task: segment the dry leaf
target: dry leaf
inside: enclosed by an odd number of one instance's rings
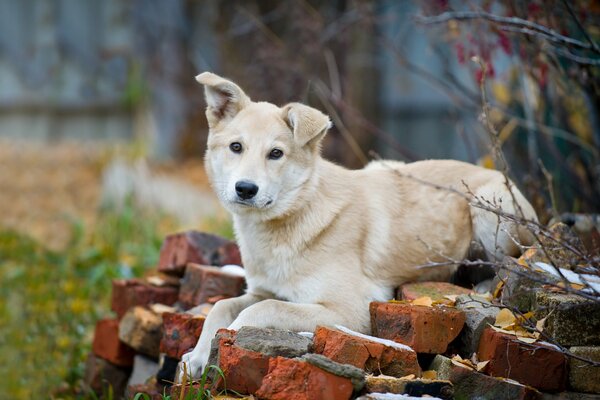
[[[456,300],[458,296],[459,295],[446,295],[443,297],[449,300],[454,303],[455,301],[456,303]]]
[[[493,294],[493,298],[498,298],[501,292],[504,285],[504,281],[499,281],[495,289],[494,290]]]
[[[477,363],[476,366],[476,370],[478,371],[482,371],[489,362],[491,360],[486,360],[488,361],[482,361]]]
[[[411,304],[414,305],[426,306],[431,307],[433,303],[433,302],[431,298],[427,296],[423,296],[415,299],[411,301]]]
[[[399,379],[406,380],[412,380],[416,377],[415,376],[414,374],[409,374],[411,375],[404,376],[399,378]]]
[[[459,355],[456,355],[451,358],[452,363],[455,365],[469,369],[473,370],[475,367],[473,364],[470,360],[464,359]]]
[[[544,328],[545,320],[546,322],[547,317],[541,319],[536,322],[536,328],[538,332],[543,332]]]
[[[495,321],[494,325],[501,328],[505,328],[516,323],[516,318],[514,314],[508,309],[504,308],[498,314]]]
[[[429,371],[424,371],[422,374],[422,378],[425,379],[433,380],[437,379],[437,371],[433,370],[427,370]]]

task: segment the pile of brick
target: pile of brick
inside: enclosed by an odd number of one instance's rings
[[[479,295],[467,289],[447,283],[427,282],[406,284],[399,288],[394,301],[370,303],[372,336],[356,333],[342,326],[318,326],[314,332],[298,333],[280,330],[245,327],[237,331],[221,329],[212,341],[209,365],[217,366],[223,374],[210,370],[209,379],[213,392],[218,393],[226,389],[250,398],[307,400],[330,399],[404,399],[418,397],[445,399],[600,399],[600,366],[592,366],[583,359],[600,362],[600,302],[569,293],[568,287],[547,284],[554,275],[536,266],[550,258],[561,260],[559,253],[550,255],[547,247],[529,251],[518,260],[507,260],[495,278],[492,295]],[[195,345],[210,305],[220,299],[239,295],[244,289],[243,278],[230,272],[226,264],[241,264],[235,244],[211,235],[188,232],[168,237],[163,246],[157,273],[141,280],[114,281],[112,307],[118,318],[99,321],[88,365],[88,382],[97,392],[104,379],[113,385],[115,392],[131,398],[138,392],[146,393],[153,399],[161,399],[164,392],[177,399],[201,389],[198,383],[172,385],[176,366],[182,355]],[[514,317],[516,324],[498,326],[504,312]],[[524,321],[535,325],[538,332],[533,334],[519,327]]]

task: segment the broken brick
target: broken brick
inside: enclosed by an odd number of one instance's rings
[[[137,306],[147,306],[155,303],[159,303],[167,305],[172,305],[178,300],[178,288],[171,286],[156,286],[143,281],[139,279],[131,279],[125,280],[120,279],[112,281],[112,293],[111,308],[117,315],[120,320],[130,308]]]
[[[465,322],[465,314],[456,308],[448,307],[429,307],[400,303],[378,302],[371,302],[370,308],[372,332],[374,336],[392,340],[409,346],[419,353],[442,353],[446,351],[448,344],[458,336]]]
[[[135,384],[127,386],[125,394],[125,398],[129,400],[133,400],[136,394],[141,393],[146,394],[150,400],[161,400],[165,399],[163,395],[166,391],[163,385],[151,382],[149,383]],[[114,398],[119,398],[118,396]]]
[[[514,381],[489,376],[464,366],[459,366],[452,363],[451,359],[437,354],[429,368],[436,371],[438,379],[449,380],[453,385],[454,399],[508,400],[536,400],[540,398],[540,394],[537,390]]]
[[[316,328],[313,344],[313,352],[321,354],[339,363],[352,365],[371,373],[379,373],[399,377],[413,374],[420,377],[421,371],[417,359],[417,353],[406,346],[393,342],[386,343],[380,339],[363,335],[359,336],[336,329],[320,326]]]
[[[181,359],[182,355],[186,353],[195,347],[201,334],[205,319],[204,317],[197,317],[193,315],[185,313],[171,313],[167,312],[162,314],[163,328],[163,336],[160,342],[160,352],[172,358]]]
[[[446,300],[445,296],[454,295],[470,294],[474,291],[446,282],[419,282],[415,283],[410,283],[402,285],[397,292],[396,298],[404,300],[411,301],[420,297],[429,297],[434,301]]]
[[[243,293],[245,286],[245,281],[244,277],[224,272],[218,267],[209,266],[190,263],[187,265],[184,276],[182,280],[179,295],[179,301],[186,310],[204,303],[214,303],[219,300],[239,296]]]
[[[553,392],[565,390],[567,379],[567,361],[565,356],[553,346],[541,342],[525,343],[518,340],[515,336],[497,331],[491,328],[486,328],[481,338],[477,355],[480,361],[489,361],[485,368],[485,372],[491,376],[509,378],[543,391]]]
[[[97,322],[92,346],[92,350],[95,355],[109,361],[113,364],[123,367],[133,367],[135,351],[120,340],[118,335],[119,321],[115,319],[104,319]]]
[[[324,370],[301,359],[287,359],[280,356],[269,360],[268,374],[264,377],[261,387],[256,393],[258,398],[270,400],[349,400],[354,392],[354,386],[350,378],[339,376]]]
[[[489,325],[493,325],[500,308],[494,305],[486,299],[477,295],[461,295],[456,300],[456,308],[463,311],[466,317],[465,324],[458,338],[461,350],[463,355],[469,357],[478,350],[480,339],[483,332]]]
[[[162,337],[162,320],[161,315],[143,307],[137,306],[130,310],[124,315],[119,324],[119,339],[140,353],[156,358],[158,358],[159,354],[160,341]]]
[[[166,236],[161,248],[158,266],[158,271],[181,275],[183,274],[188,263],[195,263],[207,265],[221,266],[229,264],[241,265],[241,259],[239,250],[237,245],[233,242],[215,235],[193,231],[188,231]]]
[[[90,353],[86,361],[84,381],[89,388],[98,396],[108,392],[109,386],[112,386],[112,390],[115,398],[119,398],[124,394],[128,379],[132,369],[128,367],[120,367]]]

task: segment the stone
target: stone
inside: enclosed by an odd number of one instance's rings
[[[537,294],[536,299],[536,317],[540,319],[547,317],[544,323],[544,333],[552,338],[557,342],[564,346],[593,346],[600,345],[600,302],[594,302],[573,294],[554,293],[542,291]]]
[[[178,299],[178,288],[171,286],[158,286],[152,285],[139,279],[132,279],[124,280],[122,279],[112,280],[112,291],[111,308],[117,315],[120,320],[130,308],[137,306],[147,306],[155,303],[159,303],[167,305],[173,305]]]
[[[500,298],[501,303],[509,307],[515,308],[524,313],[531,311],[535,308],[536,300],[536,294],[541,290],[544,282],[555,283],[559,282],[556,278],[549,274],[536,271],[519,264],[512,259],[507,258],[503,263],[503,267],[497,273],[494,286],[495,288],[499,282],[504,282]],[[522,258],[527,256],[527,251],[521,258],[519,262],[523,263]]]
[[[149,379],[154,378],[159,370],[159,364],[155,360],[140,354],[135,356],[133,369],[131,375],[127,384],[128,386],[146,383]]]
[[[379,373],[397,377],[413,374],[420,377],[421,373],[416,352],[407,346],[366,335],[361,335],[348,330],[346,332],[333,328],[318,326],[315,332],[313,348],[314,353],[321,354],[341,364],[349,364],[372,373]]]
[[[97,322],[94,335],[92,350],[95,355],[108,361],[118,366],[125,367],[132,367],[134,363],[135,350],[119,340],[118,333],[119,321],[115,319],[104,319]]]
[[[264,378],[256,396],[261,399],[272,400],[349,400],[354,392],[354,386],[350,379],[336,375],[301,359],[289,359],[281,357],[269,359],[269,366],[268,373]]]
[[[582,242],[584,246],[591,255],[596,256],[600,256],[600,214],[565,213],[560,215],[560,221],[569,226],[577,235]],[[551,223],[555,222],[554,219]]]
[[[188,263],[195,263],[207,265],[221,266],[229,264],[241,265],[241,257],[237,245],[233,242],[215,235],[193,231],[187,231],[166,236],[161,248],[158,266],[158,271],[174,274],[181,276],[184,272]]]
[[[386,393],[369,393],[359,397],[355,400],[422,400],[422,397],[418,396],[419,397],[410,396],[402,394]],[[427,400],[443,400],[437,397],[431,397],[427,396]]]
[[[437,354],[429,368],[436,371],[438,379],[451,381],[453,385],[454,400],[469,400],[473,399],[484,400],[537,400],[542,395],[538,391],[532,388],[521,384],[515,381],[489,376],[466,367],[458,366],[452,363],[451,359]]]
[[[160,341],[162,337],[162,319],[161,315],[143,307],[137,306],[126,313],[121,320],[119,326],[119,339],[140,353],[147,355],[154,358],[158,358],[159,354]]]
[[[382,393],[405,394],[411,396],[416,396],[420,397],[425,395],[442,399],[453,399],[453,386],[451,382],[445,380],[413,379],[404,379],[386,376],[367,376],[366,381],[365,390],[370,393]]]
[[[167,312],[162,314],[163,328],[163,334],[159,348],[160,352],[165,354],[169,357],[177,359],[181,359],[182,355],[193,349],[196,345],[200,336],[205,321],[205,317],[199,317],[186,313],[171,313]]]
[[[493,305],[483,297],[475,295],[462,295],[456,298],[455,304],[456,308],[463,311],[466,317],[463,329],[458,338],[460,350],[464,356],[468,357],[477,352],[481,335],[488,326],[494,324],[499,308]]]
[[[410,283],[402,285],[397,292],[396,298],[404,300],[411,301],[417,298],[426,296],[435,301],[448,300],[445,296],[450,295],[460,295],[473,293],[473,291],[447,282],[418,282],[416,283]]]
[[[131,368],[127,367],[120,367],[90,353],[87,359],[85,369],[84,381],[88,388],[94,392],[98,397],[108,392],[109,386],[112,386],[112,390],[115,398],[119,398],[123,396],[125,392],[127,381],[131,372]]]
[[[365,372],[362,370],[351,365],[338,363],[322,355],[309,353],[297,359],[305,361],[326,371],[338,376],[350,379],[356,392],[360,391],[365,386]]]
[[[293,332],[285,330],[266,328],[246,327],[239,328],[235,338],[235,345],[242,348],[253,351],[258,352],[271,357],[280,356],[290,358],[299,357],[309,352],[312,342],[311,340],[303,336]]]
[[[175,381],[175,376],[177,371],[178,365],[180,360],[166,356],[162,357],[161,355],[160,364],[160,368],[155,376],[159,384],[170,384]]]
[[[592,394],[576,392],[563,392],[559,393],[542,393],[541,400],[600,400],[600,395],[596,394]]]
[[[581,240],[569,226],[561,222],[554,222],[548,229],[549,237],[542,234],[540,236],[540,244],[536,250],[535,254],[531,254],[531,260],[552,263],[563,268],[571,269],[579,264],[583,260],[581,256],[569,249],[569,247],[576,249],[577,252],[585,254],[586,250]]]
[[[593,366],[582,360],[570,358],[569,363],[569,382],[570,388],[576,391],[599,394],[600,392],[600,366]],[[572,354],[586,359],[600,363],[600,346],[574,346],[568,349]]]
[[[372,334],[378,337],[395,341],[409,346],[419,353],[442,353],[446,351],[448,344],[458,336],[465,322],[465,313],[453,307],[437,306],[429,307],[401,303],[381,302],[371,302],[370,307]]]
[[[165,387],[154,382],[145,383],[132,385],[128,386],[125,393],[125,399],[131,400],[139,393],[145,394],[149,396],[150,400],[164,400],[163,394],[167,393]]]
[[[491,376],[509,378],[543,391],[556,392],[565,390],[567,381],[567,359],[556,347],[543,342],[527,343],[522,342],[512,335],[496,331],[491,328],[486,328],[482,335],[477,355],[480,361],[489,361],[485,368],[485,372]]]
[[[179,301],[184,309],[189,309],[203,303],[214,303],[222,299],[240,296],[245,291],[245,278],[241,276],[225,272],[221,268],[190,263],[186,266],[179,293]]]

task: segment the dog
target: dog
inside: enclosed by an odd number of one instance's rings
[[[205,166],[211,184],[223,205],[231,214],[246,273],[247,291],[243,296],[218,301],[209,314],[196,347],[181,358],[192,378],[201,373],[208,360],[211,340],[219,328],[239,329],[244,326],[279,328],[294,331],[313,331],[317,325],[341,325],[366,334],[370,333],[369,302],[392,300],[395,287],[407,282],[430,280],[448,280],[456,267],[444,261],[465,259],[473,248],[483,249],[487,257],[494,259],[519,254],[519,245],[530,245],[534,238],[524,226],[498,215],[505,213],[536,221],[534,209],[516,187],[500,172],[453,160],[430,160],[411,163],[376,161],[359,170],[349,170],[325,160],[320,154],[321,142],[332,125],[328,116],[316,109],[300,103],[292,103],[279,107],[270,103],[252,101],[237,84],[206,71],[195,78],[205,88],[206,114],[209,128]],[[473,199],[479,199],[486,207],[473,206]],[[418,268],[439,261],[440,267]],[[497,206],[500,213],[490,211]]]

